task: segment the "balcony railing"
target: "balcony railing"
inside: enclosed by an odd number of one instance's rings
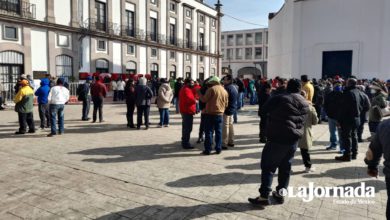
[[[119,36],[126,38],[130,38],[134,39],[158,44],[171,46],[175,46],[179,48],[188,49],[204,52],[210,52],[209,47],[201,44],[200,43],[190,42],[185,41],[185,40],[174,37],[170,37],[166,35],[156,33],[137,28],[133,28],[125,25],[121,26],[117,25],[118,24],[108,22],[104,24],[100,23],[95,19],[88,19],[79,25],[87,31],[91,31],[102,32],[106,33],[110,35]]]
[[[0,0],[0,14],[3,14],[13,16],[21,17],[31,19],[35,19],[36,17],[36,6],[37,5],[28,3],[29,2],[20,1],[20,3],[10,0]]]

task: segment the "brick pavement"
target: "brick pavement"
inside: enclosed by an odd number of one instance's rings
[[[363,160],[368,143],[361,144],[358,160],[348,163],[339,163],[334,161],[335,152],[325,151],[328,136],[326,123],[314,127],[315,145],[312,150],[312,159],[317,172],[308,174],[304,173],[300,153],[296,153],[290,185],[297,187],[312,182],[320,186],[359,186],[361,181],[376,188],[375,198],[371,199],[376,204],[342,205],[333,203],[333,198],[317,198],[307,204],[298,198],[288,198],[285,204],[254,208],[247,203],[247,198],[256,196],[260,180],[259,160],[263,145],[258,144],[258,121],[255,108],[248,108],[239,114],[239,122],[236,126],[236,148],[225,151],[220,155],[200,156],[202,145],[196,145],[197,149],[188,151],[180,148],[181,121],[179,115],[171,115],[171,126],[167,128],[155,128],[158,121],[157,110],[153,108],[151,119],[152,128],[148,130],[128,130],[124,124],[125,118],[125,105],[106,105],[104,110],[106,122],[93,124],[80,121],[81,105],[66,106],[65,115],[65,135],[49,138],[45,137],[48,131],[39,131],[34,135],[16,136],[12,134],[17,128],[17,114],[10,110],[0,112],[0,219],[191,219],[375,219],[384,219],[387,197],[383,176],[378,179],[368,178]],[[192,135],[194,143],[197,136],[199,117],[197,117]],[[35,120],[39,116],[35,111]]]

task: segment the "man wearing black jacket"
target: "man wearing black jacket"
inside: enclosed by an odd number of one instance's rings
[[[364,98],[360,91],[356,87],[358,81],[354,78],[350,78],[347,82],[347,86],[343,93],[342,100],[340,108],[340,112],[337,120],[341,129],[341,137],[343,145],[345,149],[344,154],[341,156],[335,157],[336,160],[341,161],[349,161],[353,160],[357,158],[358,150],[357,129],[360,124],[360,115],[364,110]]]
[[[268,198],[271,191],[272,182],[274,173],[278,168],[278,185],[272,194],[277,203],[281,204],[284,202],[283,191],[287,190],[289,182],[291,169],[291,164],[297,145],[298,140],[303,136],[304,130],[304,126],[309,109],[309,106],[306,100],[300,95],[301,87],[300,81],[296,79],[291,79],[288,83],[287,88],[287,92],[288,93],[271,97],[263,107],[264,114],[267,114],[269,124],[267,126],[266,130],[267,142],[262,152],[261,165],[262,172],[261,177],[261,186],[259,190],[261,196],[254,198],[249,198],[248,201],[253,204],[260,205],[265,205],[269,204]]]
[[[390,120],[385,120],[378,126],[376,134],[373,138],[369,147],[369,149],[366,155],[365,161],[368,166],[368,175],[374,177],[378,177],[378,167],[380,160],[383,154],[384,160],[384,166],[383,173],[385,174],[385,178],[388,198],[390,197],[390,137],[389,139],[390,133]],[[386,218],[390,220],[390,206],[389,201],[387,201]]]
[[[234,134],[233,119],[233,115],[237,110],[238,89],[237,88],[233,83],[233,79],[231,75],[226,75],[228,76],[224,77],[223,84],[224,82],[224,87],[228,94],[228,106],[224,112],[223,121],[222,143],[222,149],[228,149],[228,147],[234,147]]]

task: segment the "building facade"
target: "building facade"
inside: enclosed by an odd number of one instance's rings
[[[219,13],[213,8],[207,5],[201,0],[18,0],[0,0],[0,82],[12,84],[21,73],[33,75],[35,79],[41,77],[46,73],[72,81],[77,81],[79,76],[87,73],[146,74],[161,78],[180,77],[204,78],[218,73],[219,57]]]
[[[221,44],[223,59],[222,58],[223,73],[229,73],[229,69],[234,76],[243,76],[246,78],[254,78],[260,76],[267,76],[268,45],[268,31],[267,27],[262,29],[256,29],[233,31],[222,32],[221,40]]]
[[[315,1],[305,0],[300,1],[286,0],[280,11],[269,15],[269,75],[273,77],[278,76],[299,78],[301,74],[306,74],[314,78],[331,77],[335,75],[341,75],[348,78],[351,74],[361,78],[375,78],[386,79],[390,78],[390,68],[388,64],[390,59],[390,45],[388,41],[390,37],[390,2],[385,0],[319,0]]]

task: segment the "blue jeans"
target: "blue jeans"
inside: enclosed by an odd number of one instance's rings
[[[292,161],[297,147],[297,143],[291,144],[282,144],[271,142],[267,142],[264,148],[262,153],[261,164],[261,171],[262,169],[261,178],[261,185],[259,190],[261,197],[267,198],[272,190],[271,185],[272,187],[273,176],[277,168],[278,170],[278,185],[276,188],[277,193],[281,189],[287,189],[289,184],[291,168]]]
[[[176,111],[176,113],[179,113],[179,98],[177,97],[175,97],[174,100]]]
[[[328,119],[328,124],[330,135],[330,146],[332,147],[336,147],[338,144],[338,140],[336,132],[337,132],[337,121],[335,119],[329,118]]]
[[[58,114],[58,119],[59,133],[64,133],[64,105],[62,104],[50,104],[51,123],[51,134],[55,135],[56,133],[57,135],[57,131],[56,124],[57,126],[56,119]]]
[[[160,121],[159,125],[169,125],[169,109],[167,108],[159,108],[160,117]]]
[[[252,91],[250,91],[250,103],[251,105],[255,105],[256,103],[256,92]]]
[[[245,93],[241,92],[238,94],[237,103],[238,104],[237,107],[238,105],[237,109],[241,109],[243,106],[244,99],[243,101],[244,94]]]
[[[205,140],[204,145],[205,151],[211,152],[212,148],[213,138],[213,134],[215,131],[215,150],[217,151],[221,151],[222,149],[222,132],[223,116],[221,115],[209,115],[205,114]]]
[[[182,139],[181,137],[182,143],[182,147],[189,147],[191,146],[190,141],[190,135],[192,131],[193,125],[193,115],[187,114],[182,114]]]

